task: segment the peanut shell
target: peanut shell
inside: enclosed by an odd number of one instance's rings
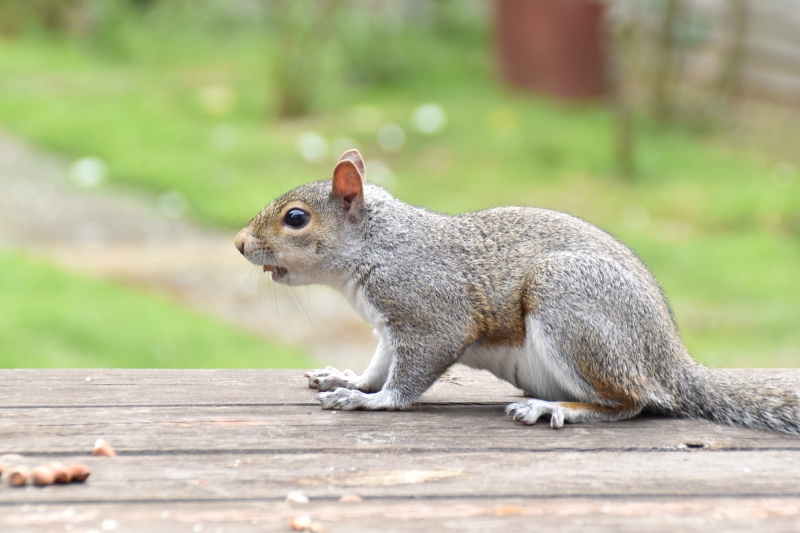
[[[88,478],[91,473],[91,469],[87,466],[83,464],[72,464],[66,467],[71,481],[82,482]]]
[[[116,453],[112,447],[103,439],[98,439],[95,444],[93,455],[97,456],[116,457]]]
[[[71,481],[71,478],[66,466],[58,461],[50,461],[44,465],[48,467],[54,472],[55,478],[55,483],[67,483]]]
[[[5,476],[7,481],[10,486],[15,486],[17,487],[25,485],[28,478],[29,474],[28,470],[24,467],[19,466],[11,469],[7,472]]]
[[[43,486],[52,485],[55,481],[55,473],[52,469],[45,465],[41,465],[32,469],[31,474],[31,478],[33,483],[38,486]]]
[[[289,524],[292,529],[296,531],[304,531],[310,528],[312,521],[310,516],[297,516],[290,519]]]
[[[318,521],[312,521],[309,526],[309,530],[313,533],[326,533],[326,530],[322,522]]]

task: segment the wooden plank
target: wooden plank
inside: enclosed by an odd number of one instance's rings
[[[743,68],[747,70],[751,68],[762,71],[780,74],[795,78],[800,77],[800,45],[791,44],[770,38],[748,40],[746,44]],[[796,30],[800,34],[800,26]]]
[[[213,501],[282,501],[290,490],[301,489],[313,499],[334,500],[352,491],[366,498],[434,500],[445,498],[642,497],[800,497],[796,474],[800,469],[800,454],[774,451],[653,453],[649,452],[595,452],[591,453],[550,451],[545,453],[475,452],[469,453],[433,452],[413,454],[391,453],[288,453],[264,456],[251,454],[153,456],[108,458],[63,457],[63,462],[85,461],[93,470],[89,483],[25,489],[0,485],[0,506],[26,503],[36,505],[54,503],[107,502],[129,503]],[[41,464],[47,457],[28,456],[28,465]]]
[[[472,450],[521,451],[565,450],[588,451],[614,450],[667,451],[693,446],[719,450],[749,450],[753,449],[800,450],[800,439],[789,435],[701,422],[646,416],[623,422],[568,425],[556,432],[546,421],[528,428],[505,416],[503,405],[421,405],[412,411],[390,412],[343,412],[321,411],[317,405],[302,406],[144,407],[110,408],[91,407],[73,408],[0,409],[0,451],[34,454],[81,454],[90,452],[96,438],[105,438],[122,454],[155,455],[161,454],[222,453],[241,450],[256,454],[282,453],[290,450],[345,452],[356,450],[379,452],[400,451],[416,453],[429,450],[468,451]]]
[[[302,370],[155,370],[135,369],[38,370],[23,369],[19,370],[0,370],[0,408],[50,406],[54,407],[97,406],[169,405],[265,405],[303,404],[318,405],[313,399],[315,391],[309,389]],[[493,404],[519,401],[520,390],[486,372],[459,369],[444,375],[420,401],[431,403],[482,403]]]
[[[308,389],[302,370],[194,370],[106,369],[51,370],[15,369],[0,371],[0,408],[27,407],[125,406],[146,405],[273,405],[300,404],[317,405],[313,399],[315,391]],[[485,404],[490,405],[519,401],[521,391],[483,371],[476,371],[457,365],[441,379],[421,398],[419,403]],[[781,376],[795,381],[800,387],[800,369],[725,369],[726,373],[759,376]]]
[[[743,531],[797,531],[800,527],[800,500],[793,498],[763,499],[718,498],[691,500],[665,498],[653,499],[632,498],[623,500],[573,499],[544,498],[540,499],[493,499],[481,500],[461,499],[432,501],[383,501],[355,503],[315,502],[302,507],[273,502],[154,504],[133,506],[116,504],[108,505],[80,504],[74,505],[17,506],[0,512],[0,530],[38,533],[69,530],[80,531],[103,531],[102,524],[121,524],[117,531],[128,533],[151,533],[155,531],[220,533],[291,532],[287,524],[290,518],[306,515],[322,522],[329,533],[347,532],[454,531],[548,532],[553,531],[582,533],[588,530],[602,532]]]
[[[739,92],[744,96],[793,105],[800,103],[800,76],[797,71],[800,64],[800,4],[795,0],[760,0],[748,2],[743,61],[740,76],[742,80]],[[734,38],[731,34],[732,13],[728,2],[717,0],[692,0],[683,4],[687,14],[704,26],[703,42],[686,52],[686,80],[705,89],[714,86],[723,60]],[[645,26],[653,26],[655,22],[651,13],[645,17]]]
[[[747,34],[756,37],[770,37],[789,44],[793,43],[800,45],[800,7],[795,0],[788,0],[778,3],[774,1],[770,2],[760,0],[756,2],[750,2],[749,10],[749,18],[747,22]]]
[[[779,73],[759,70],[755,68],[747,68],[742,71],[742,91],[745,95],[791,105],[796,105],[800,104],[800,76],[788,75],[785,73]]]
[[[0,408],[0,451],[46,454],[86,454],[97,437],[107,438],[122,454],[224,453],[236,450],[267,454],[289,450],[324,451],[368,450],[372,451],[475,450],[541,451],[546,450],[677,450],[689,445],[721,450],[800,449],[800,439],[787,435],[700,422],[645,416],[617,423],[569,425],[556,432],[545,423],[526,428],[504,416],[504,404],[521,397],[507,394],[515,389],[483,374],[465,380],[453,379],[438,383],[422,402],[406,412],[323,412],[313,400],[315,391],[308,389],[298,372],[268,371],[96,371],[92,382],[85,382],[86,371],[57,372],[47,371],[4,371],[0,373],[7,406]],[[84,407],[72,407],[72,396],[52,395],[53,390],[84,390],[75,403]],[[48,407],[23,407],[21,402]],[[103,402],[112,406],[98,407]]]

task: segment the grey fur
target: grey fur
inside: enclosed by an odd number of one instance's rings
[[[284,267],[287,273],[279,282],[291,284],[324,283],[366,300],[382,344],[364,377],[330,368],[308,373],[310,386],[319,389],[323,408],[354,409],[392,409],[406,407],[463,356],[540,398],[509,405],[508,412],[524,423],[534,423],[541,415],[550,415],[551,425],[558,428],[565,422],[618,420],[631,417],[646,409],[678,416],[794,433],[800,433],[798,392],[781,380],[746,381],[702,366],[690,357],[678,332],[666,300],[655,278],[630,249],[593,225],[563,213],[534,208],[504,207],[450,217],[403,203],[378,186],[364,182],[361,202],[348,210],[333,192],[331,180],[300,186],[271,203],[237,236],[237,245],[252,263]],[[553,377],[551,383],[499,368],[491,358],[530,352]],[[282,209],[297,202],[314,212],[314,225],[301,233],[281,227],[278,219]]]

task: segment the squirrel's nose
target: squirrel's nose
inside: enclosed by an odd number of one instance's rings
[[[235,238],[234,243],[236,247],[243,256],[245,252],[245,245],[246,235],[244,231],[240,231]]]

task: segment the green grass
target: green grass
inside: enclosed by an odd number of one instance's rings
[[[26,38],[0,43],[0,125],[37,144],[73,157],[97,154],[110,168],[109,186],[134,186],[155,194],[177,189],[189,200],[189,216],[206,224],[239,228],[276,195],[302,182],[329,177],[336,153],[316,165],[304,161],[295,150],[299,134],[316,131],[333,144],[339,136],[354,139],[368,161],[381,159],[397,176],[390,189],[405,201],[450,213],[505,204],[537,205],[567,211],[602,226],[632,246],[653,269],[674,305],[677,321],[695,357],[719,366],[800,366],[800,176],[768,160],[727,147],[724,136],[701,136],[679,127],[658,128],[643,118],[636,125],[636,176],[629,181],[616,175],[613,157],[614,125],[613,115],[598,105],[567,105],[506,90],[496,83],[486,42],[454,42],[413,33],[399,38],[407,58],[403,73],[392,85],[357,85],[335,74],[343,59],[332,46],[319,86],[313,115],[293,121],[273,119],[269,58],[275,49],[270,37],[250,28],[213,38],[189,31],[169,33],[134,28],[126,60],[114,60],[73,41]],[[353,115],[364,103],[379,108],[383,123],[394,122],[405,128],[408,141],[399,153],[384,153],[373,132],[360,130]],[[430,137],[414,132],[409,123],[413,108],[430,100],[444,106],[449,120],[444,132]],[[202,101],[211,86],[236,96],[228,110],[212,109]],[[234,127],[239,140],[227,149],[214,147],[212,136],[218,126]]]
[[[800,367],[800,285],[797,278],[800,271],[800,246],[779,237],[753,232],[743,232],[725,236],[699,235],[677,242],[641,234],[625,239],[653,268],[670,301],[681,332],[692,354],[706,364],[731,367]]]
[[[312,366],[310,359],[296,349],[263,341],[212,318],[185,309],[154,296],[110,283],[72,274],[20,254],[0,251],[0,368],[76,367],[161,368],[307,368]]]
[[[384,89],[352,88],[331,80],[314,116],[280,123],[271,118],[266,59],[244,51],[267,46],[252,35],[221,47],[213,53],[182,56],[167,65],[146,55],[138,62],[117,63],[102,61],[74,42],[24,41],[0,42],[0,120],[3,126],[42,146],[76,157],[95,154],[109,163],[111,184],[134,185],[157,193],[175,189],[186,195],[193,218],[232,228],[247,220],[277,193],[306,181],[329,177],[334,155],[317,165],[304,162],[295,150],[299,134],[316,130],[332,142],[339,136],[355,140],[367,159],[382,159],[398,175],[393,191],[410,202],[451,213],[505,203],[538,203],[542,191],[579,178],[596,180],[592,201],[578,213],[603,224],[618,207],[620,195],[646,205],[654,216],[679,219],[707,230],[751,230],[766,226],[796,235],[800,229],[800,181],[795,173],[784,174],[759,159],[720,147],[681,129],[656,129],[643,120],[637,131],[637,178],[628,188],[615,176],[613,154],[614,123],[611,114],[595,106],[568,107],[543,99],[511,94],[494,84],[485,60],[467,62],[479,75],[459,71],[434,74],[429,87],[413,84]],[[358,131],[352,117],[359,104],[370,104],[381,110],[384,122],[395,122],[406,128],[407,142],[400,154],[385,154],[377,145],[374,132]],[[412,109],[426,101],[440,102],[448,112],[449,125],[442,135],[426,137],[408,127]],[[203,94],[221,88],[234,96],[230,110],[212,112],[202,106]],[[215,148],[212,139],[219,126],[232,127],[238,140],[229,149]],[[437,51],[446,56],[453,51],[439,42]]]

